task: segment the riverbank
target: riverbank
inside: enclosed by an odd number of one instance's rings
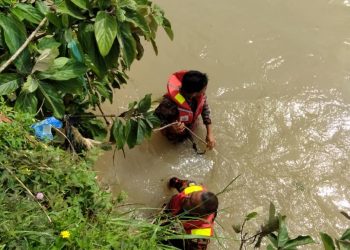
[[[0,249],[142,249],[165,249],[161,242],[168,237],[174,235],[169,226],[160,228],[159,221],[155,218],[139,220],[132,217],[132,211],[122,213],[117,210],[123,197],[112,198],[110,194],[100,188],[96,180],[96,175],[92,168],[98,153],[93,151],[84,157],[78,157],[59,148],[37,140],[29,132],[31,126],[35,121],[32,116],[15,112],[10,108],[0,103],[0,114],[5,118],[0,121],[0,243]]]

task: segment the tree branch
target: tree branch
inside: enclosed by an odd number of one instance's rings
[[[42,19],[42,20],[37,27],[31,34],[27,39],[15,53],[2,65],[1,65],[0,69],[0,73],[6,69],[21,53],[28,45],[32,40],[35,36],[36,34],[45,23],[47,20],[46,16],[45,18]]]

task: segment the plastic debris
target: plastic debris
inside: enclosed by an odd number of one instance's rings
[[[33,128],[35,132],[35,136],[42,140],[53,140],[53,137],[51,129],[53,127],[58,128],[56,129],[62,128],[62,122],[54,117],[50,117],[32,125],[31,128]]]

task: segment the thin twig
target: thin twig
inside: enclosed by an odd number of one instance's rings
[[[226,191],[230,185],[232,185],[233,182],[238,179],[241,175],[240,173],[239,175],[237,175],[233,180],[232,179],[228,185],[226,185],[226,186],[223,190],[217,193],[216,196],[218,196]]]
[[[15,53],[0,67],[0,73],[6,69],[4,68],[7,68],[22,52],[28,45],[35,36],[36,34],[45,23],[47,20],[46,16],[45,18],[42,19],[42,20],[37,27],[31,34],[27,39]]]
[[[72,149],[74,155],[75,153],[76,155],[76,152],[73,145],[70,140],[69,140],[65,134],[58,129],[52,126],[53,129],[58,132],[63,136],[65,137],[65,138],[69,143]]]
[[[45,98],[44,97],[40,107],[37,112],[34,116],[35,118],[37,116],[40,111],[42,111],[42,108],[45,102]]]
[[[245,224],[247,220],[245,219],[242,224],[241,227],[240,237],[240,241],[241,241],[239,249],[241,250],[243,247],[245,242],[245,238],[247,234],[246,232],[243,236],[243,231]]]
[[[52,222],[52,221],[48,214],[47,213],[44,207],[37,201],[35,196],[33,194],[19,178],[8,168],[5,166],[4,166],[7,171],[18,181],[21,185],[32,197],[37,203],[43,211],[51,224]]]

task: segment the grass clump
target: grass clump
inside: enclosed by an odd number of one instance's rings
[[[170,225],[166,226],[160,226],[156,219],[154,224],[145,220],[132,218],[129,213],[123,216],[114,209],[117,202],[111,198],[110,194],[100,189],[96,181],[96,175],[92,168],[96,155],[73,159],[71,154],[61,149],[36,140],[30,133],[30,127],[35,121],[32,116],[15,112],[0,101],[0,114],[10,119],[12,122],[0,122],[0,249],[164,249],[169,247],[162,245],[163,240],[174,235]]]

